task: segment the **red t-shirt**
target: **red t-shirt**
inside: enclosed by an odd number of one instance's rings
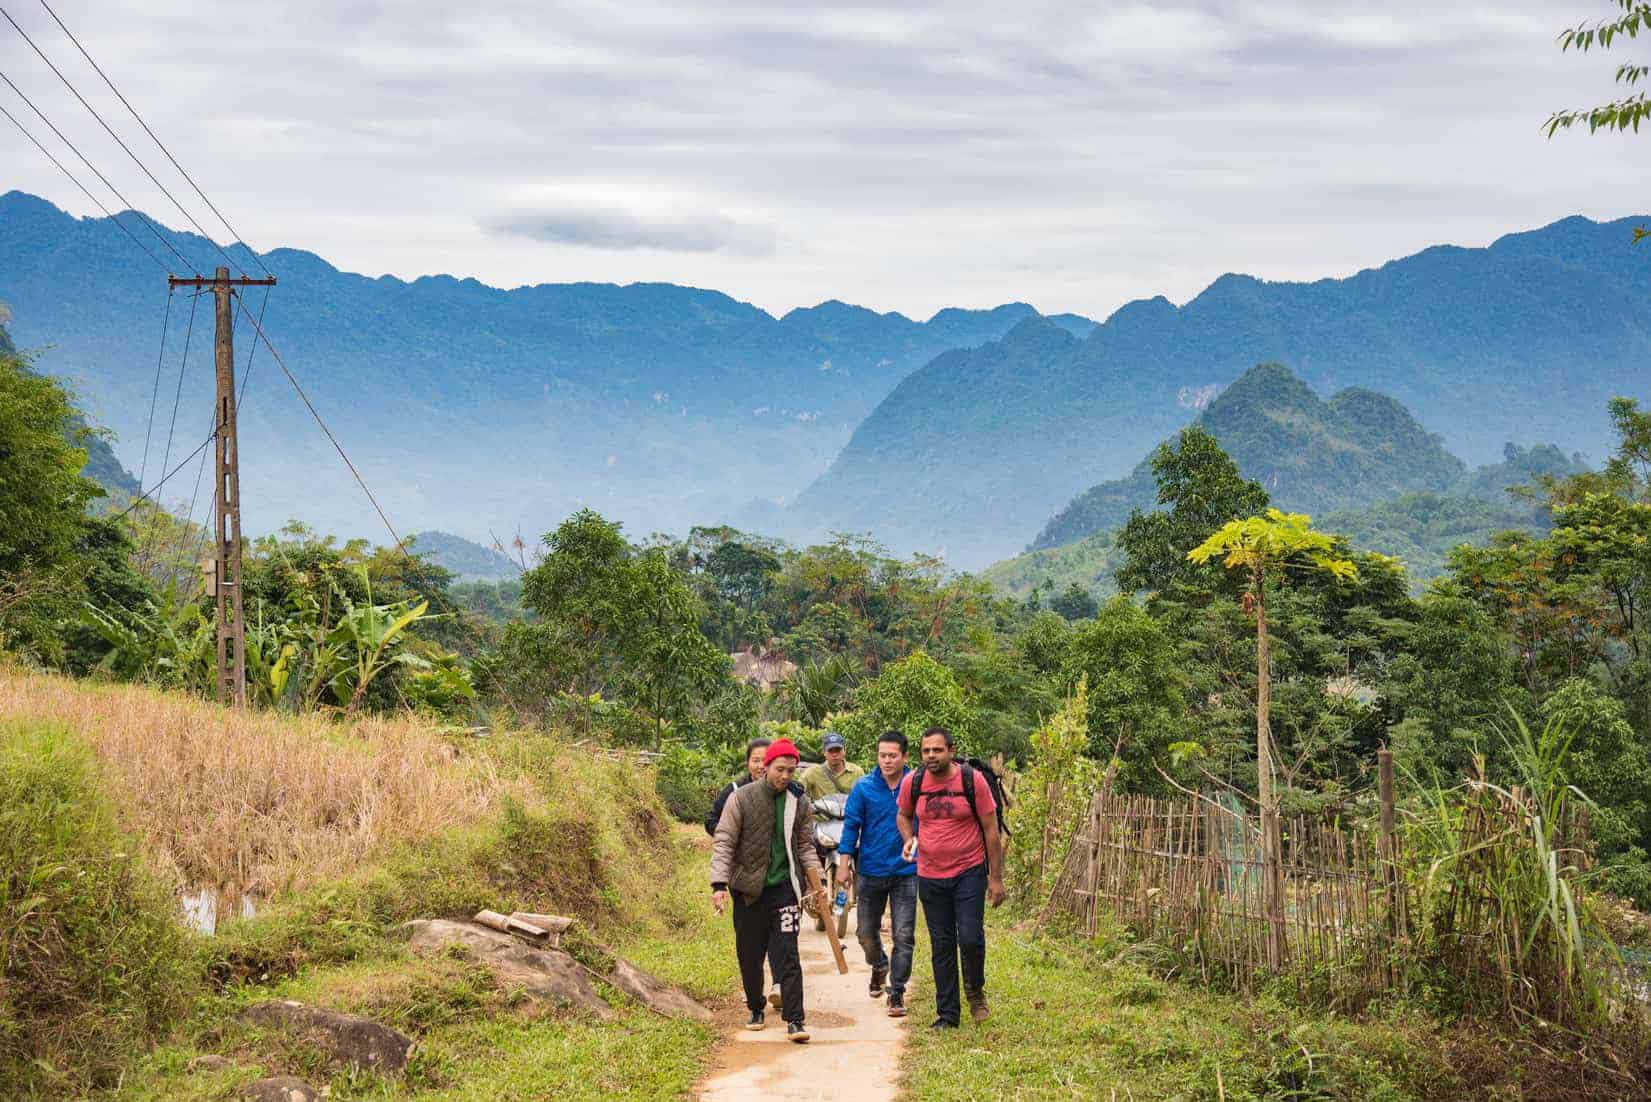
[[[922,805],[915,812],[919,842],[916,871],[920,877],[941,879],[955,877],[987,862],[982,828],[970,812],[970,807],[963,794],[961,766],[954,762],[951,777],[941,782],[920,767],[904,779],[898,797],[900,811],[913,815],[912,785],[916,775],[923,774]],[[984,778],[977,769],[974,773],[975,807],[980,820],[990,822],[996,811],[996,803]]]

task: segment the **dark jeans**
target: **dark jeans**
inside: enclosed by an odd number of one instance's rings
[[[858,939],[868,964],[875,969],[888,969],[888,989],[896,994],[904,992],[911,973],[914,949],[917,902],[917,883],[914,875],[879,877],[856,875],[857,908],[856,917]],[[890,911],[892,934],[892,959],[885,953],[880,936],[880,927],[886,905]]]
[[[798,933],[802,915],[794,891],[787,882],[766,889],[754,904],[746,904],[738,893],[734,893],[733,914],[737,956],[748,1009],[754,1012],[765,1009],[764,961],[765,957],[781,988],[783,1019],[788,1022],[802,1022],[804,1018],[803,980],[798,949]]]
[[[959,956],[964,992],[973,993],[984,991],[986,946],[984,925],[987,867],[980,865],[956,877],[939,879],[918,877],[918,889],[931,942],[931,960],[934,976],[937,1017],[953,1025],[960,1024],[961,1014],[958,981]]]

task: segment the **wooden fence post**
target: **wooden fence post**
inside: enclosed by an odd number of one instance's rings
[[[1395,824],[1395,793],[1393,755],[1390,749],[1383,747],[1378,752],[1378,790],[1380,806],[1380,844],[1379,855],[1387,899],[1387,926],[1389,937],[1388,969],[1390,983],[1394,977],[1393,953],[1402,934],[1401,919],[1400,881]]]

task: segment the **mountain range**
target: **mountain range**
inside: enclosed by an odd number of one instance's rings
[[[1125,476],[1150,447],[1199,415],[1216,394],[1258,363],[1282,362],[1313,390],[1335,392],[1354,387],[1387,395],[1413,410],[1420,428],[1470,463],[1493,462],[1508,441],[1546,441],[1599,459],[1610,441],[1606,402],[1615,393],[1651,393],[1651,322],[1640,307],[1651,287],[1651,259],[1631,245],[1633,218],[1604,224],[1574,217],[1479,248],[1436,247],[1344,279],[1282,284],[1227,274],[1181,308],[1160,297],[1126,304],[1084,339],[1036,317],[1023,320],[1004,338],[975,349],[950,351],[904,379],[860,426],[830,468],[786,510],[793,535],[836,529],[871,531],[898,550],[922,547],[968,568],[1010,555],[1028,544],[1056,511],[1089,486]]]
[[[1414,431],[1470,463],[1494,462],[1506,441],[1545,441],[1598,458],[1608,445],[1607,397],[1647,392],[1651,326],[1638,308],[1651,286],[1651,263],[1630,244],[1632,223],[1568,219],[1479,248],[1436,247],[1346,278],[1282,284],[1228,274],[1179,308],[1161,297],[1129,303],[1098,324],[1078,315],[1043,316],[1021,302],[986,310],[944,309],[924,322],[834,301],[776,316],[715,291],[664,284],[550,284],[503,290],[446,275],[409,280],[344,273],[310,252],[278,248],[260,257],[278,276],[264,323],[291,370],[400,530],[442,530],[485,545],[491,532],[541,533],[584,504],[625,522],[633,536],[723,522],[798,541],[840,530],[869,532],[896,552],[925,550],[972,569],[1024,549],[1059,510],[1093,485],[1126,477],[1150,448],[1205,411],[1217,394],[1258,363],[1283,363],[1313,392],[1355,394],[1324,403],[1338,417],[1367,417],[1374,433],[1387,406],[1358,410],[1358,390],[1387,396],[1414,412]],[[199,469],[178,464],[210,429],[210,303],[176,292],[109,218],[77,219],[33,195],[0,195],[0,301],[13,307],[12,333],[39,369],[69,380],[92,421],[115,432],[113,457],[152,488],[164,470],[163,501],[186,502]],[[241,446],[246,528],[259,534],[295,518],[341,535],[386,538],[369,503],[276,364],[239,323],[237,367],[246,383]],[[198,236],[162,230],[193,264],[211,268],[217,247]],[[231,244],[235,265],[257,269],[249,250]],[[264,311],[263,292],[247,291],[247,308]]]
[[[719,519],[753,499],[785,499],[823,470],[857,424],[901,377],[945,350],[998,338],[1036,311],[1017,302],[989,310],[946,309],[924,322],[832,301],[777,317],[718,292],[665,284],[556,284],[502,290],[444,275],[408,281],[343,273],[310,252],[280,248],[260,256],[280,282],[269,295],[264,327],[389,514],[404,528],[439,527],[480,541],[490,529],[542,532],[585,503],[627,522],[638,535]],[[168,294],[164,277],[109,218],[76,219],[42,199],[14,191],[0,197],[0,300],[11,307],[13,335],[43,370],[71,381],[90,417],[116,432],[115,452],[130,470],[141,471],[152,402],[157,408],[147,484],[209,433],[212,396],[211,300]],[[266,532],[295,517],[346,535],[386,536],[333,449],[242,319],[238,324],[238,371],[252,374],[242,412],[242,486],[247,529]],[[187,259],[208,270],[222,258],[205,238],[161,229]],[[192,468],[162,490],[167,501],[189,497]],[[1095,323],[1067,314],[1050,323],[1086,335]],[[236,266],[259,271],[248,249],[228,247]],[[249,290],[245,305],[263,311],[263,291]],[[172,429],[174,395],[182,404]]]

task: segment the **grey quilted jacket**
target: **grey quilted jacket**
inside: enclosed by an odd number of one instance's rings
[[[765,781],[759,781],[736,788],[728,799],[714,835],[710,878],[713,888],[725,886],[752,904],[764,890],[775,821],[775,793]],[[820,864],[813,840],[812,812],[800,785],[793,783],[787,786],[783,810],[790,837],[789,869],[792,885],[799,901],[803,899],[808,882],[807,869],[820,874]]]

